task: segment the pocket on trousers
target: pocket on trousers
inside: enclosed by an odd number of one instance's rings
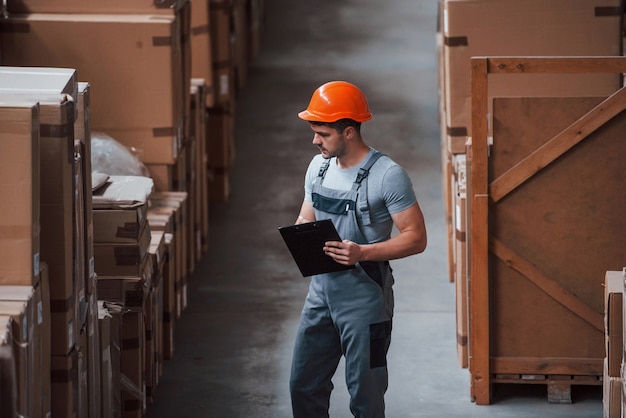
[[[387,270],[388,262],[381,262],[363,261],[359,262],[359,263],[364,271],[368,276],[382,288],[384,285],[383,281],[384,277],[382,272]]]
[[[369,328],[370,330],[370,368],[384,367],[387,365],[386,356],[389,347],[392,324],[392,320],[386,321],[374,324],[370,324]]]

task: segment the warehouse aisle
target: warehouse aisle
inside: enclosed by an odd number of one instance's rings
[[[469,372],[457,365],[454,288],[447,278],[446,234],[441,189],[435,30],[437,1],[398,0],[391,2],[364,0],[358,2],[265,0],[266,14],[262,34],[261,54],[251,66],[247,84],[237,97],[236,156],[231,175],[232,194],[229,202],[212,205],[210,213],[210,249],[189,279],[188,307],[176,325],[176,353],[165,365],[163,377],[157,389],[155,403],[148,408],[147,418],[286,418],[291,416],[288,382],[293,337],[309,281],[300,277],[277,231],[277,226],[293,224],[303,197],[302,182],[308,162],[316,152],[308,126],[295,115],[306,106],[314,88],[331,79],[345,79],[359,85],[367,95],[375,118],[362,126],[366,143],[392,156],[409,171],[427,222],[430,246],[420,255],[394,262],[396,305],[393,341],[389,356],[390,386],[386,400],[388,418],[433,417],[602,417],[601,387],[575,389],[573,405],[548,405],[545,386],[498,388],[493,406],[477,406],[469,400]],[[337,371],[331,409],[332,418],[349,418],[348,401],[342,370]]]

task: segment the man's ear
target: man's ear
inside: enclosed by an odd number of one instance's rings
[[[353,126],[348,126],[344,129],[343,134],[346,139],[351,139],[354,137],[355,129]]]

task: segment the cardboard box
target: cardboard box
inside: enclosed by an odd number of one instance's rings
[[[174,336],[176,313],[176,298],[175,275],[175,268],[174,263],[170,261],[170,257],[175,251],[175,242],[171,233],[165,233],[165,245],[168,256],[163,268],[163,355],[163,359],[166,360],[173,358],[175,342]]]
[[[94,227],[94,241],[96,244],[109,243],[130,243],[137,242],[140,238],[141,231],[147,223],[147,205],[143,204],[126,209],[97,209],[93,211]]]
[[[173,358],[174,348],[174,335],[175,321],[177,317],[177,304],[176,243],[173,234],[172,218],[173,214],[166,215],[149,214],[149,221],[150,227],[155,235],[155,239],[158,239],[158,234],[163,233],[163,258],[155,267],[155,274],[156,280],[160,280],[160,285],[162,293],[159,297],[162,302],[162,306],[160,307],[162,320],[162,328],[161,332],[162,336],[162,357],[164,361]]]
[[[13,344],[11,332],[12,320],[10,316],[4,315],[0,315],[0,380],[2,383],[0,386],[0,405],[2,405],[2,412],[7,418],[17,416],[17,383],[15,359],[13,348]]]
[[[155,211],[161,209],[178,209],[180,218],[180,238],[182,241],[182,252],[181,256],[184,263],[182,273],[183,278],[191,275],[195,267],[195,235],[194,231],[195,223],[195,218],[193,196],[193,188],[190,192],[184,191],[160,191],[153,194],[150,199],[150,204]]]
[[[18,307],[26,306],[26,317],[21,320],[23,327],[28,328],[27,332],[32,334],[28,341],[28,360],[26,382],[28,394],[28,402],[31,408],[31,414],[35,417],[46,417],[50,412],[50,340],[50,317],[47,284],[40,282],[37,287],[27,286],[0,286],[0,309],[3,307],[11,309]]]
[[[147,169],[150,173],[150,177],[153,179],[155,187],[155,191],[166,191],[175,189],[174,178],[175,165],[169,164],[146,164]]]
[[[193,260],[193,256],[189,251],[189,236],[191,227],[188,223],[188,194],[184,192],[168,191],[170,192],[157,192],[152,195],[150,199],[151,211],[155,212],[164,211],[175,211],[176,231],[174,237],[177,241],[177,265],[179,277],[177,281],[178,317],[186,305],[186,279],[190,271],[190,264]]]
[[[74,349],[67,355],[59,356],[53,355],[51,360],[52,402],[52,417],[60,416],[70,418],[81,418],[79,414],[79,358],[80,354],[78,350]]]
[[[153,307],[152,311],[154,320],[151,332],[151,336],[154,343],[155,357],[153,366],[154,368],[153,390],[158,385],[159,379],[163,372],[163,346],[164,340],[163,336],[164,292],[164,271],[166,263],[167,251],[165,233],[161,231],[152,231],[152,238],[149,252],[153,266],[152,289],[152,299]]]
[[[97,309],[98,327],[98,342],[97,346],[100,350],[100,357],[99,370],[100,384],[101,414],[102,418],[112,418],[115,416],[113,412],[113,372],[111,358],[111,321],[112,315],[110,314],[103,301],[98,301]]]
[[[49,280],[40,280],[35,290],[35,296],[37,304],[37,320],[39,325],[41,362],[39,368],[41,370],[42,382],[42,416],[46,418],[51,414],[51,382],[50,378],[52,345],[52,319],[50,303],[50,285]],[[43,262],[45,271],[47,272],[47,265]]]
[[[127,310],[120,305],[115,303],[105,302],[104,304],[110,316],[109,326],[110,330],[109,339],[110,337],[110,355],[112,375],[111,388],[110,394],[111,399],[110,408],[112,416],[117,418],[122,416],[121,379],[121,368],[122,338],[121,333],[123,318]]]
[[[234,116],[231,110],[225,107],[214,107],[209,109],[208,116],[207,142],[206,146],[208,158],[208,162],[207,166],[209,182],[209,201],[224,202],[228,200],[230,193],[230,168],[235,157],[234,126]]]
[[[121,396],[123,417],[131,417],[142,418],[147,407],[146,400],[145,364],[144,355],[145,333],[143,313],[139,311],[130,311],[123,315],[121,334],[121,373],[129,379],[122,387]]]
[[[249,19],[248,0],[234,0],[234,4],[231,10],[231,20],[232,24],[231,31],[231,43],[235,81],[235,94],[247,84],[248,78],[249,54],[248,21]]]
[[[77,301],[77,311],[79,315],[78,329],[81,330],[85,327],[88,311],[87,290],[89,270],[86,245],[87,245],[86,220],[86,207],[87,203],[86,194],[91,195],[91,190],[86,191],[85,179],[88,175],[85,171],[84,162],[86,158],[85,151],[85,144],[80,140],[74,139],[74,151],[73,155],[74,163],[73,171],[74,175],[74,195],[73,210],[74,214],[73,245],[74,252],[73,256],[75,271],[75,278],[76,292],[78,296]],[[91,204],[88,210],[92,211]],[[89,179],[92,175],[89,171]]]
[[[168,190],[163,190],[159,192],[175,191],[189,192],[190,188],[188,172],[190,168],[188,149],[194,141],[194,137],[188,137],[188,139],[183,145],[178,159],[173,168],[173,187]]]
[[[66,315],[76,313],[75,307],[77,294],[74,266],[74,229],[75,223],[73,162],[74,164],[73,139],[73,126],[75,115],[74,102],[65,95],[58,95],[55,100],[45,98],[40,100],[40,122],[41,126],[40,149],[40,218],[41,222],[40,259],[47,262],[48,267],[47,276],[50,281],[51,310],[64,316],[63,323],[53,320],[52,326],[56,341],[63,344],[52,344],[53,354],[67,354],[71,348],[76,322],[70,317],[71,324],[65,323]],[[12,85],[13,90],[24,88],[26,92],[29,80],[25,80],[23,85]],[[75,78],[73,72],[66,78],[71,84]],[[36,98],[38,93],[33,92],[31,97]],[[21,93],[20,98],[27,94]],[[72,328],[70,332],[68,325]]]
[[[233,109],[225,106],[216,106],[208,110],[208,122],[207,143],[206,147],[209,160],[209,170],[213,170],[223,168],[227,168],[231,166],[235,156],[234,129],[234,118]]]
[[[203,103],[203,107],[210,107],[214,105],[215,100],[213,92],[213,79],[214,81],[213,68],[212,33],[210,24],[209,5],[210,2],[205,0],[192,0],[191,29],[191,51],[192,63],[191,78],[200,78],[206,80],[206,92]]]
[[[155,183],[155,191],[172,191],[177,190],[186,191],[188,187],[186,175],[188,164],[187,162],[188,158],[186,150],[187,150],[189,141],[187,141],[181,148],[177,161],[173,164],[145,164],[148,170]]]
[[[98,293],[100,298],[105,301],[105,306],[112,304],[119,307],[121,327],[121,334],[117,343],[121,350],[120,355],[120,372],[129,379],[121,387],[121,409],[124,416],[139,416],[145,412],[146,406],[145,355],[145,341],[144,314],[146,307],[146,301],[149,293],[152,270],[151,264],[147,262],[143,275],[133,278],[106,278],[98,281]],[[111,347],[115,344],[112,340]]]
[[[41,14],[35,13],[26,15],[12,15],[3,22],[2,29],[3,62],[7,65],[69,67],[77,69],[81,79],[88,80],[93,91],[91,99],[91,128],[109,134],[125,145],[140,150],[142,162],[161,163],[173,163],[177,158],[183,138],[188,96],[187,88],[191,76],[184,52],[188,49],[189,35],[181,32],[189,25],[181,17],[170,15],[151,15]],[[97,50],[98,60],[92,57]]]
[[[100,371],[101,361],[101,352],[99,338],[98,299],[95,291],[88,295],[88,311],[87,322],[83,332],[85,340],[85,348],[87,384],[87,408],[89,417],[100,417],[102,408],[102,391]]]
[[[77,102],[79,98],[78,78],[75,69],[69,68],[30,66],[12,66],[5,62],[0,67],[0,93],[12,96],[20,97],[26,99],[36,98],[47,101],[54,101],[58,100],[59,96],[70,96],[73,101]],[[4,26],[0,31],[4,32]]]
[[[195,138],[196,149],[193,152],[195,156],[196,175],[195,188],[195,233],[196,261],[199,261],[202,256],[208,249],[208,230],[209,226],[208,221],[209,210],[208,189],[208,158],[206,146],[208,115],[206,108],[202,105],[205,101],[203,98],[206,93],[206,85],[204,79],[192,79],[191,87],[192,105],[192,114],[195,118],[194,128],[192,134]]]
[[[258,56],[260,50],[261,38],[261,29],[263,17],[263,0],[251,0],[246,2],[248,6],[248,59],[252,61]]]
[[[158,288],[151,288],[147,299],[144,323],[145,329],[144,365],[146,390],[146,400],[147,404],[153,404],[158,380],[158,374],[159,362],[158,358],[160,350],[158,348],[156,338],[157,335],[155,331],[161,326],[161,322],[157,322],[157,318],[155,315],[157,309],[156,298],[154,294],[158,292]]]
[[[607,372],[610,377],[619,377],[621,372],[620,370],[624,351],[623,316],[623,303],[624,281],[623,275],[621,271],[607,271],[605,277],[605,286],[604,299],[605,310],[604,314],[605,330],[605,342],[607,362]]]
[[[468,302],[469,298],[468,287],[467,262],[467,231],[466,227],[467,223],[466,204],[466,178],[465,155],[462,154],[453,156],[454,175],[452,189],[454,192],[454,202],[455,210],[453,214],[454,234],[454,239],[453,255],[455,270],[454,280],[455,286],[456,310],[457,338],[457,351],[459,363],[462,368],[467,368],[469,364],[469,309]]]
[[[125,243],[94,243],[95,268],[96,274],[100,279],[110,277],[132,277],[140,275],[143,270],[150,242],[150,229],[146,223],[144,225],[137,241]]]
[[[448,150],[453,153],[465,153],[465,139],[471,135],[471,75],[470,58],[476,56],[622,56],[621,0],[558,0],[549,2],[534,0],[522,2],[511,0],[445,0],[443,7],[443,37],[444,43],[446,130],[449,137]],[[620,85],[620,76],[615,74],[494,74],[489,77],[489,97],[606,96],[614,92]]]
[[[153,272],[151,263],[148,259],[142,266],[143,270],[137,275],[133,277],[113,277],[100,279],[97,284],[98,288],[98,296],[99,300],[117,304],[125,308],[143,312],[147,293],[150,286]]]
[[[180,202],[172,202],[168,205],[161,201],[157,201],[158,204],[151,203],[148,213],[149,224],[153,225],[158,215],[163,216],[166,218],[171,218],[171,222],[167,224],[173,229],[165,231],[172,233],[175,244],[175,253],[172,258],[176,269],[176,283],[180,282],[186,273],[187,268],[184,243],[184,211],[180,209]]]
[[[31,294],[29,300],[12,300],[8,301],[0,300],[0,315],[7,315],[12,317],[12,337],[16,366],[17,388],[17,408],[19,416],[34,416],[37,410],[41,411],[41,391],[35,385],[42,380],[36,378],[35,363],[35,349],[39,343],[37,329],[35,323],[35,311],[31,288]]]
[[[77,115],[75,103],[77,99],[78,85],[75,69],[62,69],[5,67],[3,75],[0,79],[0,97],[7,99],[26,99],[39,101],[40,107],[40,222],[41,226],[40,245],[40,260],[48,263],[48,275],[50,282],[51,311],[64,314],[68,313],[77,314],[75,306],[78,293],[75,272],[74,242],[75,228],[80,228],[76,215],[74,204],[75,187],[74,180],[74,124]],[[72,346],[64,347],[53,343],[53,355],[67,355]],[[58,338],[68,332],[64,324],[60,330],[55,327],[61,323],[53,319],[53,334]],[[65,342],[72,342],[73,338],[66,334]],[[71,327],[76,327],[76,320]]]
[[[89,398],[88,353],[88,338],[85,325],[80,331],[80,334],[78,338],[78,342],[75,348],[78,352],[78,365],[77,370],[79,383],[77,397],[78,401],[77,410],[77,415],[80,417],[85,417],[89,416]]]
[[[33,102],[22,104],[11,104],[0,98],[0,179],[0,193],[3,197],[0,201],[0,270],[0,284],[35,285],[39,277],[40,238],[39,163],[40,144],[39,131],[39,105]]]
[[[79,1],[71,0],[7,0],[7,11],[11,13],[52,13],[119,14],[171,14],[189,0],[142,0],[138,1],[116,0],[111,0],[104,2],[96,0],[83,0]]]
[[[605,418],[622,417],[622,407],[623,397],[622,380],[620,372],[617,376],[610,376],[608,370],[609,368],[607,359],[604,360],[604,372],[602,384],[603,386],[603,417]]]
[[[210,84],[213,86],[214,100],[214,106],[229,106],[233,103],[235,95],[235,84],[232,47],[231,42],[231,13],[233,5],[233,0],[209,1],[209,9],[211,33],[211,40],[213,59],[213,80]]]
[[[197,224],[197,201],[199,197],[198,159],[202,158],[201,151],[198,143],[204,142],[204,138],[199,139],[195,133],[198,123],[197,119],[202,116],[198,115],[204,110],[196,107],[192,113],[194,124],[193,133],[190,137],[190,141],[186,143],[181,153],[185,166],[180,169],[179,176],[184,177],[185,188],[176,189],[175,191],[186,192],[186,216],[188,233],[187,234],[187,248],[189,268],[189,274],[192,274],[195,268],[196,258],[196,242],[199,231],[196,231]]]
[[[75,295],[71,295],[67,300],[53,300],[50,295],[49,303],[51,331],[50,338],[50,350],[53,356],[57,353],[64,353],[59,355],[65,355],[71,351],[75,343],[75,338],[79,331],[77,327]],[[41,283],[46,283],[50,284],[48,263],[42,261],[41,266]]]
[[[93,220],[92,185],[91,146],[90,89],[90,84],[86,82],[78,82],[78,89],[77,118],[74,127],[74,131],[75,139],[80,141],[81,168],[83,173],[85,174],[82,178],[84,202],[84,228],[85,242],[84,247],[85,253],[84,257],[87,270],[86,277],[88,285],[87,290],[90,294],[94,289],[88,286],[93,283],[94,270],[93,247]]]
[[[160,332],[162,325],[161,309],[162,303],[159,299],[162,298],[162,290],[156,272],[153,277],[153,285],[148,289],[144,313],[145,340],[144,353],[144,363],[147,404],[152,403],[154,399],[155,392],[158,382],[161,350],[159,344],[163,342],[159,340]]]
[[[109,176],[105,184],[101,187],[94,191],[92,197],[94,210],[105,209],[129,209],[146,204],[153,191],[154,184],[151,178],[139,176]]]

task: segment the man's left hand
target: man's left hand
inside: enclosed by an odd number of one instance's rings
[[[323,249],[326,255],[330,256],[336,262],[343,265],[354,265],[359,261],[362,254],[361,247],[360,245],[349,240],[343,240],[342,242],[338,241],[327,241]]]

